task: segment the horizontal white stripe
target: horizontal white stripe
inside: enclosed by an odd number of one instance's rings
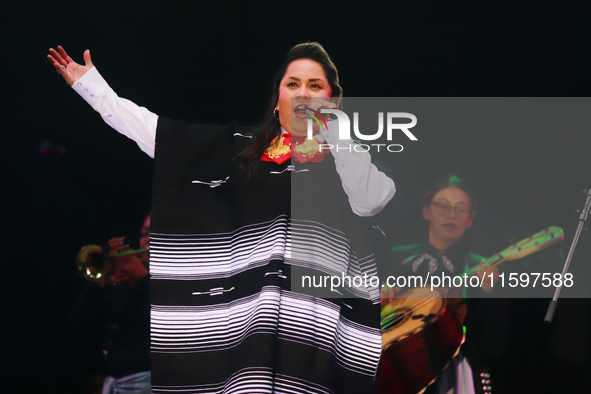
[[[322,349],[335,355],[339,364],[348,369],[368,375],[374,375],[381,350],[381,334],[379,329],[368,327],[352,322],[340,315],[340,307],[327,301],[286,291],[274,286],[266,286],[258,294],[225,304],[219,304],[214,307],[177,307],[153,306],[151,323],[152,351],[157,353],[198,352],[229,349],[238,345],[247,337],[256,333],[267,333],[283,339]]]
[[[248,394],[263,393],[286,393],[301,394],[305,393],[316,394],[333,394],[332,391],[317,384],[293,377],[275,373],[268,368],[261,367],[259,368],[246,368],[233,374],[226,381],[215,384],[172,386],[152,385],[152,392],[156,394],[167,393],[222,394],[233,394],[244,393]]]

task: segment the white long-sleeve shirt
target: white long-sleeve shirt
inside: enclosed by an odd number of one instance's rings
[[[99,73],[97,69],[93,67],[72,85],[73,89],[98,112],[106,123],[120,133],[135,141],[143,152],[154,159],[156,131],[158,122],[158,116],[147,109],[118,96]],[[350,205],[354,213],[360,216],[372,216],[380,212],[393,197],[396,192],[394,182],[372,164],[370,154],[366,152],[358,152],[353,149],[340,149],[331,150],[344,190],[348,197]],[[354,142],[338,141],[338,130],[330,125],[328,130],[322,129],[320,133],[326,142],[334,146],[345,147],[348,143],[353,148]],[[337,122],[328,122],[333,125]]]

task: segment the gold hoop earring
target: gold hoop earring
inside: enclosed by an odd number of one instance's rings
[[[273,114],[274,119],[279,120],[279,112],[277,108],[275,108]]]

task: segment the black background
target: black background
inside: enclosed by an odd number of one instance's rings
[[[288,49],[299,42],[317,41],[323,44],[338,67],[345,96],[590,96],[590,7],[584,2],[489,3],[412,1],[379,3],[295,2],[288,3],[103,1],[79,3],[49,2],[24,2],[5,11],[3,31],[4,129],[4,225],[3,325],[9,330],[3,335],[9,368],[3,383],[8,392],[82,392],[89,385],[87,376],[100,370],[98,338],[72,330],[68,321],[68,311],[85,282],[75,275],[74,258],[81,245],[105,242],[108,237],[136,234],[150,206],[151,160],[133,143],[109,129],[92,109],[69,88],[45,58],[49,47],[61,45],[80,63],[84,49],[91,49],[93,62],[117,93],[161,115],[191,121],[224,124],[233,119],[244,125],[257,124],[269,100],[272,77]],[[535,137],[499,131],[498,140],[484,144],[474,135],[422,136],[426,150],[419,155],[398,156],[386,164],[400,191],[380,218],[393,244],[403,243],[426,230],[419,220],[421,196],[435,178],[455,170],[470,180],[481,201],[482,214],[470,235],[486,255],[508,246],[486,240],[520,238],[551,224],[563,227],[567,235],[562,247],[567,251],[584,201],[580,190],[591,187],[589,156],[591,137],[563,130]],[[590,389],[586,301],[564,301],[551,328],[541,326],[548,300],[513,301],[511,344],[494,363],[495,392],[511,393],[582,392]],[[574,264],[589,264],[590,239],[583,235]]]

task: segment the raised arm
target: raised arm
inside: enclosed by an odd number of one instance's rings
[[[86,50],[83,54],[85,65],[75,63],[62,47],[58,45],[58,50],[50,48],[48,58],[56,70],[76,92],[98,112],[106,123],[122,134],[135,141],[143,152],[154,158],[155,138],[158,116],[145,108],[139,106],[128,100],[118,97],[99,73],[92,63],[90,51]]]
[[[91,59],[90,51],[86,50],[83,54],[85,65],[81,65],[73,61],[71,58],[61,46],[58,46],[58,51],[52,48],[49,49],[50,54],[47,56],[48,60],[52,63],[56,70],[65,80],[70,86],[90,70],[94,66]]]

